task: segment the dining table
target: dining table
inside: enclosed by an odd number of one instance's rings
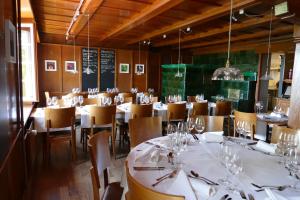
[[[34,122],[34,129],[38,132],[46,132],[45,111],[45,107],[40,107],[42,108],[36,108],[32,113],[30,117],[33,118]],[[90,128],[91,126],[90,117],[88,109],[89,104],[85,106],[76,106],[76,111],[75,116],[77,121],[80,121],[81,128]],[[124,104],[117,105],[116,114],[116,119],[120,119],[125,121],[123,122],[127,123],[132,118],[131,109],[131,104],[133,103],[122,103]],[[162,117],[162,121],[168,121],[167,112],[167,104],[166,104],[159,102],[154,102],[153,105],[153,116],[158,116]],[[194,104],[188,103],[186,105],[187,112],[189,113],[192,111],[193,105]],[[213,109],[215,108],[215,104],[213,103],[209,103],[209,109]],[[51,106],[54,108],[60,108],[57,106]],[[176,102],[179,103],[187,103],[185,102]],[[59,130],[64,130],[62,129],[56,129]]]
[[[175,195],[180,195],[184,196],[186,200],[198,200],[202,199],[219,200],[231,199],[236,200],[242,199],[255,200],[293,200],[300,199],[300,181],[294,177],[290,176],[290,173],[283,164],[279,162],[282,158],[275,153],[271,153],[260,147],[259,149],[257,141],[242,138],[224,137],[218,137],[218,141],[205,139],[204,135],[198,135],[199,141],[190,136],[190,141],[185,149],[177,157],[178,164],[170,163],[168,156],[172,148],[170,136],[166,136],[152,139],[142,143],[131,149],[127,159],[129,172],[134,179],[144,186],[155,191]],[[220,156],[222,152],[222,145],[225,143],[237,152],[241,160],[242,169],[240,173],[236,175],[230,173],[224,164],[224,159]],[[176,169],[176,174],[153,186],[157,181],[157,179],[167,174],[173,173]],[[228,189],[228,186],[219,181],[227,177],[234,186],[234,189]],[[271,188],[257,188],[264,185],[269,186],[286,186],[282,191]],[[125,186],[124,195],[128,189],[123,175],[122,184]],[[152,157],[159,152],[159,157],[155,159]],[[191,171],[192,171],[202,178],[196,178]],[[212,181],[215,185],[206,182],[205,180]],[[296,183],[298,188],[291,188]],[[263,145],[271,145],[269,144],[263,143]]]

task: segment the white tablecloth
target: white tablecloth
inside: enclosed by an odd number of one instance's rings
[[[278,163],[280,158],[277,156],[266,155],[260,152],[247,149],[238,145],[239,144],[232,143],[234,149],[238,151],[243,164],[243,172],[238,175],[234,180],[238,183],[238,188],[247,194],[252,193],[256,200],[262,200],[267,199],[267,195],[265,191],[259,192],[255,192],[256,188],[250,184],[255,183],[259,185],[289,185],[293,184],[295,180],[290,177],[288,170],[283,167],[283,165]],[[226,169],[221,163],[219,159],[220,144],[216,143],[194,143],[188,147],[187,151],[181,152],[180,159],[183,164],[183,169],[188,175],[191,169],[195,171],[200,175],[210,179],[216,182],[221,178],[226,177]],[[137,171],[133,169],[133,166],[140,165],[148,166],[147,161],[137,163],[135,162],[137,155],[141,154],[143,149],[147,148],[150,144],[143,143],[132,149],[128,157],[129,170],[131,174],[137,181],[150,188],[161,192],[186,196],[186,200],[203,199],[207,199],[201,196],[197,198],[191,192],[187,192],[186,186],[180,187],[180,183],[174,183],[175,178],[166,180],[155,187],[150,186],[157,181],[155,179],[167,173],[172,171],[171,166],[167,161],[167,158],[164,156],[162,161],[156,165],[167,167],[165,170],[149,171]],[[225,194],[229,194],[232,199],[241,199],[241,195],[227,191],[224,186],[217,186],[217,193],[208,199],[214,199],[218,200]],[[300,190],[298,191],[289,188],[285,190],[277,193],[290,199],[300,199]],[[169,139],[166,137],[162,137],[151,140],[155,142],[161,142]],[[173,184],[177,185],[174,190]]]

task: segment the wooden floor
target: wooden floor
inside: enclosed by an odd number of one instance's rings
[[[25,198],[25,199],[38,200],[69,200],[67,199],[78,200],[93,199],[92,185],[89,170],[91,166],[89,157],[89,153],[83,153],[82,146],[78,140],[77,143],[77,152],[78,158],[76,162],[72,162],[71,157],[71,151],[69,143],[64,143],[56,144],[51,147],[51,161],[48,167],[43,166],[40,157],[34,178],[32,180],[32,188]],[[122,158],[116,159],[112,158],[112,165],[109,171],[110,177],[109,182],[120,181],[122,175],[124,163],[128,151],[127,144],[123,149],[119,148],[117,156]],[[77,131],[77,141],[79,137],[79,131]]]

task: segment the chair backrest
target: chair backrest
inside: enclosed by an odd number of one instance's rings
[[[102,93],[101,93],[97,96],[102,97],[110,97],[113,101],[114,99],[114,97],[118,94],[116,93],[110,93],[104,92]]]
[[[97,188],[100,188],[100,182],[99,178],[102,173],[104,173],[104,182],[105,188],[108,184],[107,168],[110,166],[110,160],[109,141],[109,137],[111,134],[107,131],[102,131],[102,132],[92,135],[88,141],[88,144],[90,155],[92,166],[91,172],[93,176],[94,176],[96,180],[92,183],[97,185]]]
[[[79,92],[81,93],[69,93],[66,95],[65,96],[72,98],[72,97],[77,96],[83,96],[83,98],[87,98],[88,97],[88,93],[84,92]]]
[[[183,200],[186,198],[183,196],[171,195],[155,191],[149,188],[144,186],[134,179],[131,175],[129,171],[127,161],[126,164],[126,171],[128,187],[128,191],[126,194],[126,200]]]
[[[99,99],[97,98],[84,98],[83,105],[82,103],[83,106],[88,105],[98,105],[99,103]]]
[[[161,117],[142,117],[144,118],[140,118],[130,119],[129,122],[130,142],[131,147],[134,147],[139,144],[150,139],[162,136],[162,121]]]
[[[244,121],[250,123],[252,131],[251,129],[251,139],[253,139],[255,132],[256,128],[256,124],[257,120],[256,113],[249,113],[237,111],[234,111],[234,136],[236,136],[236,130],[237,122],[240,121]]]
[[[186,116],[186,103],[169,103],[168,106],[167,110],[168,112],[168,121],[177,120],[185,120]]]
[[[131,110],[132,118],[148,117],[152,117],[153,109],[153,105],[151,104],[131,104]]]
[[[196,102],[196,96],[187,96],[187,101],[190,102]]]
[[[211,116],[205,115],[207,116],[203,116],[203,117],[205,121],[205,132],[224,131],[223,130],[224,117],[222,116]]]
[[[48,91],[45,91],[45,96],[46,100],[50,98],[50,95]]]
[[[203,115],[208,115],[208,102],[195,102],[194,101],[193,106],[192,116]]]
[[[229,101],[218,101],[217,100],[216,105],[215,115],[220,116],[229,116],[231,113],[231,102]]]
[[[298,137],[300,137],[300,130],[289,128],[286,126],[282,126],[274,125],[272,129],[271,142],[271,143],[275,143],[276,144],[278,142],[281,131],[282,132],[289,134],[298,134]]]
[[[154,102],[158,102],[158,97],[156,96],[157,97],[152,97],[151,101],[154,103]]]
[[[98,106],[90,105],[92,106],[88,106],[89,113],[91,118],[91,124],[94,125],[106,125],[114,123],[115,116],[116,112],[116,105],[104,106]]]
[[[75,107],[66,107],[64,108],[45,108],[45,119],[47,128],[60,128],[71,127],[74,125],[75,119]]]

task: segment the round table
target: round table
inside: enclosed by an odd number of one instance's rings
[[[150,162],[150,156],[151,152],[147,152],[146,155],[142,156],[154,144],[142,143],[131,150],[127,160],[130,174],[139,182],[145,186],[160,192],[178,195],[184,195],[188,200],[201,199],[214,199],[218,200],[227,193],[233,199],[242,199],[239,193],[234,194],[226,189],[223,185],[215,186],[216,192],[213,196],[209,197],[198,191],[193,190],[190,184],[188,184],[181,178],[176,177],[165,180],[155,187],[151,185],[156,182],[156,178],[163,176],[174,169],[174,166],[167,161],[168,150],[164,148],[161,149],[161,159],[158,163]],[[238,152],[243,164],[243,172],[234,177],[230,177],[238,184],[238,190],[243,190],[246,194],[252,194],[256,200],[268,199],[265,191],[259,192],[254,191],[258,189],[250,184],[253,183],[260,185],[290,185],[294,183],[295,179],[289,176],[289,172],[283,165],[278,163],[280,156],[267,155],[259,151],[252,150],[244,147],[236,142],[228,142]],[[199,143],[195,141],[188,146],[186,151],[182,152],[179,157],[182,164],[182,169],[185,175],[189,175],[191,170],[195,170],[198,174],[216,182],[221,178],[225,178],[228,172],[219,159],[221,143],[213,142],[208,143],[204,142]],[[289,188],[283,191],[273,191],[276,193],[291,199],[299,199],[300,192]],[[168,148],[169,139],[167,136],[150,140],[150,143],[158,144]],[[164,166],[165,170],[156,170],[140,171],[133,169],[137,166]]]

